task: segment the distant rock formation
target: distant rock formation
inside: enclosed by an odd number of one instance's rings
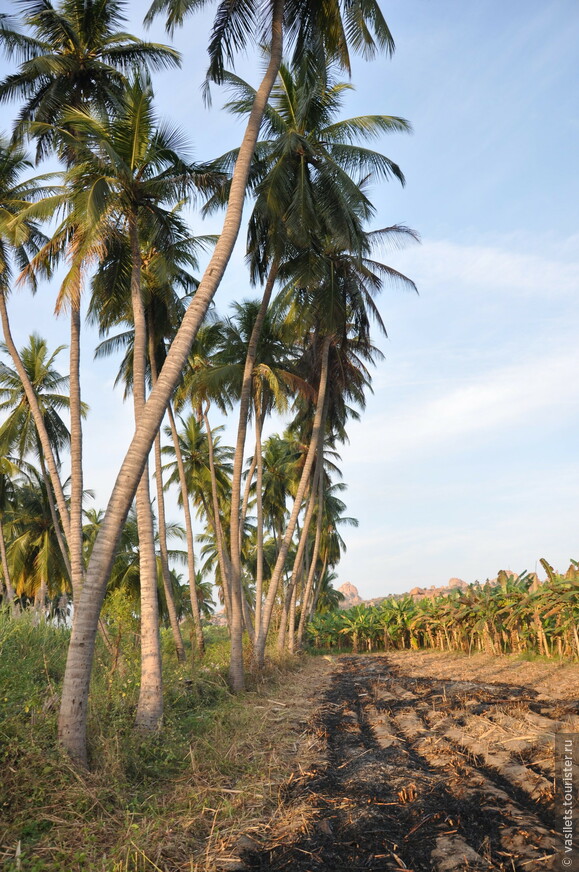
[[[458,578],[451,578],[448,583],[447,587],[450,589],[455,588],[466,589],[470,585],[464,581]]]
[[[348,582],[346,582],[337,589],[344,595],[344,599],[340,604],[340,609],[347,609],[351,607],[362,603],[362,599],[359,594],[358,590],[355,586]]]
[[[469,585],[461,579],[457,578],[451,578],[446,586],[437,587],[436,585],[432,585],[428,588],[415,587],[410,590],[408,595],[417,600],[427,597],[433,598],[438,596],[447,594],[452,590],[458,589],[463,590],[467,589]]]

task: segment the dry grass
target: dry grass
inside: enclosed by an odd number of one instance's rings
[[[567,699],[579,697],[579,670],[576,663],[556,659],[548,660],[544,658],[531,660],[512,655],[495,656],[487,654],[469,655],[451,652],[425,651],[391,651],[386,654],[391,662],[404,668],[405,674],[420,677],[434,677],[443,679],[497,683],[501,682],[524,685],[536,691],[539,697]]]
[[[95,688],[91,749],[92,772],[79,774],[59,754],[54,743],[56,712],[17,703],[0,724],[0,764],[3,773],[0,794],[0,867],[8,872],[189,872],[213,868],[214,858],[225,853],[241,833],[259,834],[279,803],[280,786],[289,778],[298,760],[307,765],[311,741],[305,737],[305,726],[316,700],[304,698],[321,686],[329,665],[321,659],[306,658],[271,665],[258,682],[249,675],[251,691],[239,698],[229,696],[219,666],[196,668],[194,686],[184,693],[181,673],[168,669],[166,724],[161,734],[147,738],[136,736],[132,728],[135,690],[128,688],[124,677],[122,694],[110,695],[106,682]],[[109,697],[113,703],[105,710],[102,705]]]

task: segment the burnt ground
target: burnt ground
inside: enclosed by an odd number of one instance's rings
[[[308,729],[322,742],[319,764],[298,772],[283,789],[281,811],[263,844],[239,843],[240,868],[273,872],[353,872],[357,870],[406,870],[410,872],[454,872],[460,870],[498,870],[524,872],[561,868],[561,847],[554,807],[554,771],[553,738],[555,733],[579,731],[579,704],[571,698],[555,698],[526,684],[463,679],[466,670],[457,668],[453,675],[437,678],[396,656],[341,657]]]

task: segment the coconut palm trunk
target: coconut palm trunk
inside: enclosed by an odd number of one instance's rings
[[[155,470],[157,501],[159,548],[161,560],[161,567],[166,604],[178,661],[182,663],[186,660],[185,650],[176,609],[173,593],[168,558],[167,536],[162,471],[161,446],[160,434],[156,435],[154,446],[155,460]]]
[[[244,691],[243,654],[242,643],[244,626],[243,609],[243,593],[241,587],[241,579],[234,589],[231,582],[232,570],[231,563],[226,551],[220,516],[217,492],[217,480],[214,459],[213,441],[207,413],[208,403],[203,409],[203,419],[207,433],[214,517],[217,549],[224,591],[226,587],[229,595],[229,616],[230,644],[231,652],[229,678],[232,689],[236,692]]]
[[[15,596],[15,592],[11,582],[11,577],[7,557],[3,523],[0,517],[0,558],[2,569],[4,586],[6,593],[6,598],[10,608],[14,602]]]
[[[70,552],[71,582],[74,602],[78,601],[82,588],[84,577],[83,538],[83,512],[82,507],[83,485],[82,411],[80,377],[80,342],[81,328],[80,295],[79,290],[78,299],[71,301],[70,326],[70,392],[70,460],[71,464],[70,481],[71,486],[70,501],[70,534],[68,543]]]
[[[238,426],[232,478],[231,517],[230,523],[231,533],[231,571],[232,600],[238,587],[241,592],[241,517],[240,513],[241,485],[246,435],[252,391],[253,373],[257,356],[259,338],[279,268],[279,258],[275,258],[270,269],[259,309],[252,330],[248,345],[242,380]],[[257,569],[259,590],[256,590],[256,627],[260,627],[261,611],[261,594],[263,581],[262,572],[260,577],[260,560],[263,568],[263,533],[261,529],[261,552],[259,543],[260,525],[258,517],[258,565]],[[234,649],[232,644],[231,654],[230,675],[238,674],[244,667],[233,663]],[[256,411],[256,438],[260,435]],[[260,500],[260,492],[258,483],[258,500]],[[256,445],[255,457],[259,457]],[[234,686],[235,691],[243,688]]]
[[[158,526],[159,545],[163,585],[167,609],[178,661],[182,663],[186,660],[185,650],[175,604],[171,582],[168,554],[166,520],[162,466],[161,441],[160,433],[156,434],[154,445],[156,492],[157,500]],[[149,344],[149,356],[152,384],[156,382],[157,374],[154,343],[151,329],[149,332],[148,340]]]
[[[286,635],[288,623],[288,615],[290,614],[292,602],[295,602],[294,594],[295,594],[300,575],[303,571],[306,546],[315,505],[315,499],[317,476],[317,469],[314,478],[314,482],[308,500],[302,529],[300,533],[298,525],[298,546],[294,560],[291,577],[286,595],[286,602],[284,608],[278,641],[278,650],[283,652],[286,642]],[[288,637],[288,643],[293,650],[293,644]]]
[[[50,478],[47,471],[46,466],[42,452],[39,449],[39,462],[44,483],[46,490],[47,499],[55,534],[63,560],[69,580],[72,578],[72,573],[68,550],[63,535],[56,508],[53,490],[52,490]]]
[[[259,626],[261,622],[263,588],[264,548],[263,494],[263,468],[262,445],[262,430],[264,418],[264,413],[256,411],[255,457],[257,464],[256,487],[256,518],[257,528],[256,555],[257,559],[256,574],[255,607],[255,626]]]
[[[318,451],[317,478],[317,508],[316,529],[314,545],[307,579],[302,597],[300,619],[297,634],[296,644],[298,651],[302,646],[303,636],[307,617],[309,613],[308,608],[311,599],[321,540],[323,517],[323,474],[321,466],[323,462],[323,441],[321,441]]]
[[[282,602],[278,630],[277,645],[277,649],[280,654],[284,651],[286,643],[288,624],[288,619],[293,589],[291,582],[287,580],[287,574],[286,579],[285,595],[282,595]]]
[[[47,464],[50,481],[55,495],[61,522],[67,543],[70,535],[70,520],[54,454],[35,392],[19,354],[12,336],[6,302],[6,298],[4,292],[0,290],[0,314],[6,346],[12,359],[26,395],[37,431],[43,455]]]
[[[244,526],[247,514],[251,489],[251,485],[257,466],[257,454],[255,453],[248,470],[246,484],[241,508],[239,529],[240,533],[240,548],[241,546],[241,532]]]
[[[256,628],[256,643],[254,649],[254,660],[258,668],[263,668],[266,641],[279,583],[306,489],[308,483],[320,440],[323,434],[323,423],[328,374],[329,352],[332,337],[326,336],[323,341],[322,347],[320,379],[311,439],[292,511],[276,563],[271,577],[261,625]]]
[[[180,377],[193,341],[220,283],[232,253],[239,231],[248,176],[264,112],[282,60],[284,0],[273,0],[269,61],[262,81],[257,91],[233,174],[229,200],[222,231],[202,280],[172,344],[157,383],[142,414],[114,486],[102,526],[94,546],[83,589],[77,608],[77,617],[71,638],[64,679],[59,720],[59,742],[75,762],[86,766],[86,724],[89,688],[98,618],[118,540],[156,433],[160,426],[167,406]]]
[[[321,592],[322,584],[328,563],[328,557],[327,552],[324,556],[323,562],[317,585],[314,591],[314,595],[311,600],[308,616],[310,618],[316,611],[319,598]]]
[[[146,461],[136,493],[136,505],[139,546],[139,573],[141,597],[141,682],[135,721],[137,727],[151,732],[160,726],[163,712],[162,679],[154,528],[149,483],[149,469]],[[131,298],[134,329],[133,362],[133,392],[135,423],[137,423],[145,405],[146,378],[147,336],[146,320],[141,291],[141,258],[136,213],[129,215],[129,234],[131,250]]]
[[[197,652],[202,656],[205,650],[199,605],[196,588],[196,579],[194,549],[194,541],[191,511],[184,464],[174,416],[171,404],[168,405],[168,414],[178,473],[185,524],[187,551],[187,562],[191,608],[195,632]]]
[[[221,587],[228,631],[230,626],[231,604],[231,600],[228,580],[230,572],[228,563],[227,552],[224,546],[224,536],[219,514],[215,519],[214,512],[207,503],[206,499],[202,497],[204,512],[214,536],[216,547],[217,557],[221,578]]]
[[[290,604],[288,624],[288,631],[287,646],[289,653],[293,653],[295,645],[295,624],[298,589],[297,582],[294,586],[291,597]],[[300,574],[300,577],[303,573],[303,565]]]
[[[242,589],[242,613],[244,626],[249,638],[251,644],[253,647],[255,640],[255,635],[254,620],[252,614],[251,607],[247,596]]]

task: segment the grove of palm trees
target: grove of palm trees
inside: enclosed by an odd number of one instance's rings
[[[195,82],[240,132],[238,148],[203,156],[155,102],[156,77],[181,76],[179,51],[125,30],[136,9],[122,0],[22,0],[0,18],[0,39],[9,71],[0,83],[0,101],[11,123],[0,140],[0,568],[0,762],[0,857],[8,870],[134,872],[215,869],[525,869],[539,855],[518,850],[514,834],[505,843],[440,841],[459,813],[459,794],[410,808],[421,790],[397,769],[394,796],[371,788],[369,802],[404,806],[393,830],[380,818],[384,841],[365,845],[363,814],[357,809],[349,823],[319,810],[367,790],[373,779],[355,770],[350,791],[344,731],[357,729],[379,779],[388,779],[388,751],[375,719],[384,709],[377,670],[390,667],[346,660],[346,672],[329,675],[334,656],[382,651],[387,658],[429,650],[433,656],[544,658],[544,669],[579,659],[577,562],[562,576],[543,560],[547,582],[500,573],[497,586],[479,585],[439,598],[387,597],[379,606],[339,610],[338,568],[357,520],[348,513],[348,470],[340,458],[353,424],[363,419],[387,333],[378,297],[395,289],[417,292],[414,280],[387,262],[389,253],[420,241],[418,233],[394,215],[381,225],[374,193],[406,182],[401,166],[381,152],[382,140],[413,132],[406,118],[378,113],[348,116],[344,108],[357,55],[369,62],[395,52],[386,5],[373,0],[156,1],[138,12],[145,28],[162,21],[169,38],[208,6],[212,12],[205,81]],[[85,435],[91,417],[82,358],[96,331],[100,341],[89,352],[115,369],[114,386],[100,385],[99,405],[109,410],[100,436],[103,446],[123,436],[114,412],[119,390],[131,411],[130,435],[106,505],[95,502]],[[31,304],[25,344],[15,339],[14,300],[53,296],[54,317],[69,323],[69,343],[52,348]],[[556,828],[548,798],[519,779],[515,788],[534,797],[517,825]],[[424,816],[441,823],[423,852],[403,847]],[[220,288],[240,251],[245,269],[233,302],[221,302]],[[250,56],[257,86],[238,75],[235,64]],[[565,703],[556,715],[570,732],[574,710]],[[316,757],[322,736],[328,740],[328,772]],[[545,834],[542,851],[555,858],[557,843]],[[417,688],[401,678],[407,698]],[[313,807],[315,791],[327,798]]]

